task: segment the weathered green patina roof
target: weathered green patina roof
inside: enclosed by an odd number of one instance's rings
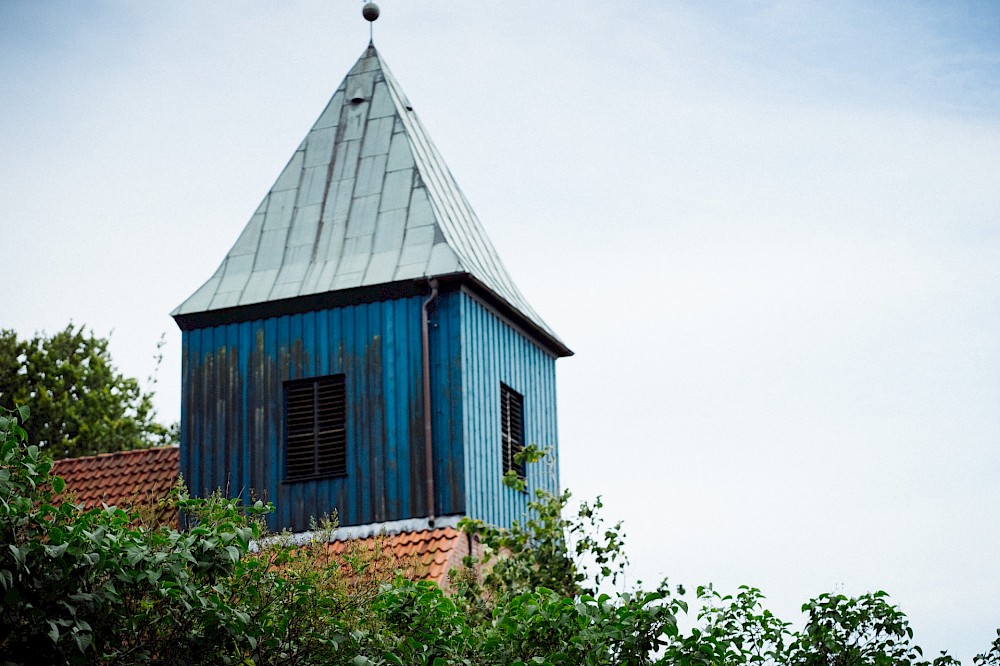
[[[527,302],[513,282],[478,219],[379,53],[370,44],[341,84],[213,276],[171,314],[176,317],[262,304],[286,299],[446,275],[465,275],[520,316],[560,354],[570,353]]]

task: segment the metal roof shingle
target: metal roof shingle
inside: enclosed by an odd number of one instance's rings
[[[532,308],[514,284],[479,221],[379,53],[371,44],[351,69],[247,225],[215,275],[172,313],[176,316],[394,281],[466,272],[557,342],[558,338]]]

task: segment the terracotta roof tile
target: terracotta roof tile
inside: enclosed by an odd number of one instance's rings
[[[137,504],[153,504],[166,497],[177,482],[179,475],[179,447],[157,447],[83,457],[57,460],[52,473],[65,479],[66,487],[63,497],[71,497],[88,508],[104,505],[127,506]],[[165,523],[177,522],[176,511],[160,508],[155,518],[160,522]]]
[[[468,554],[468,538],[453,527],[440,528],[345,540],[334,541],[327,544],[328,551],[335,556],[342,556],[352,553],[365,552],[370,554],[386,551],[392,556],[392,566],[401,570],[407,577],[432,581],[447,588],[449,570],[460,566],[464,557]]]
[[[89,508],[103,504],[121,506],[155,503],[169,494],[179,477],[179,449],[175,447],[160,447],[55,461],[54,473],[66,481],[66,489],[62,497],[69,497]],[[469,539],[453,527],[445,527],[333,541],[327,544],[327,551],[335,557],[359,555],[387,568],[384,573],[392,575],[398,571],[411,578],[432,581],[444,587],[448,586],[448,571],[462,565],[462,560],[469,552]],[[176,511],[160,508],[155,517],[159,523],[177,523]]]

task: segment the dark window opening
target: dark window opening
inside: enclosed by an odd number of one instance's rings
[[[285,480],[294,481],[345,475],[347,471],[346,450],[346,395],[344,374],[289,382],[284,384],[286,438],[285,461]]]
[[[504,474],[513,470],[519,478],[525,479],[524,463],[515,461],[515,455],[524,449],[523,396],[501,382],[500,401],[503,470]]]

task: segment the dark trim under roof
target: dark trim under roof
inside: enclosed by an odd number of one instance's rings
[[[306,312],[429,294],[429,278],[421,278],[327,292],[195,313],[173,315],[174,320],[182,331]],[[548,333],[469,273],[454,273],[435,277],[442,292],[446,293],[461,290],[469,294],[512,327],[536,343],[554,357],[567,357],[573,355],[572,351],[557,338]]]

